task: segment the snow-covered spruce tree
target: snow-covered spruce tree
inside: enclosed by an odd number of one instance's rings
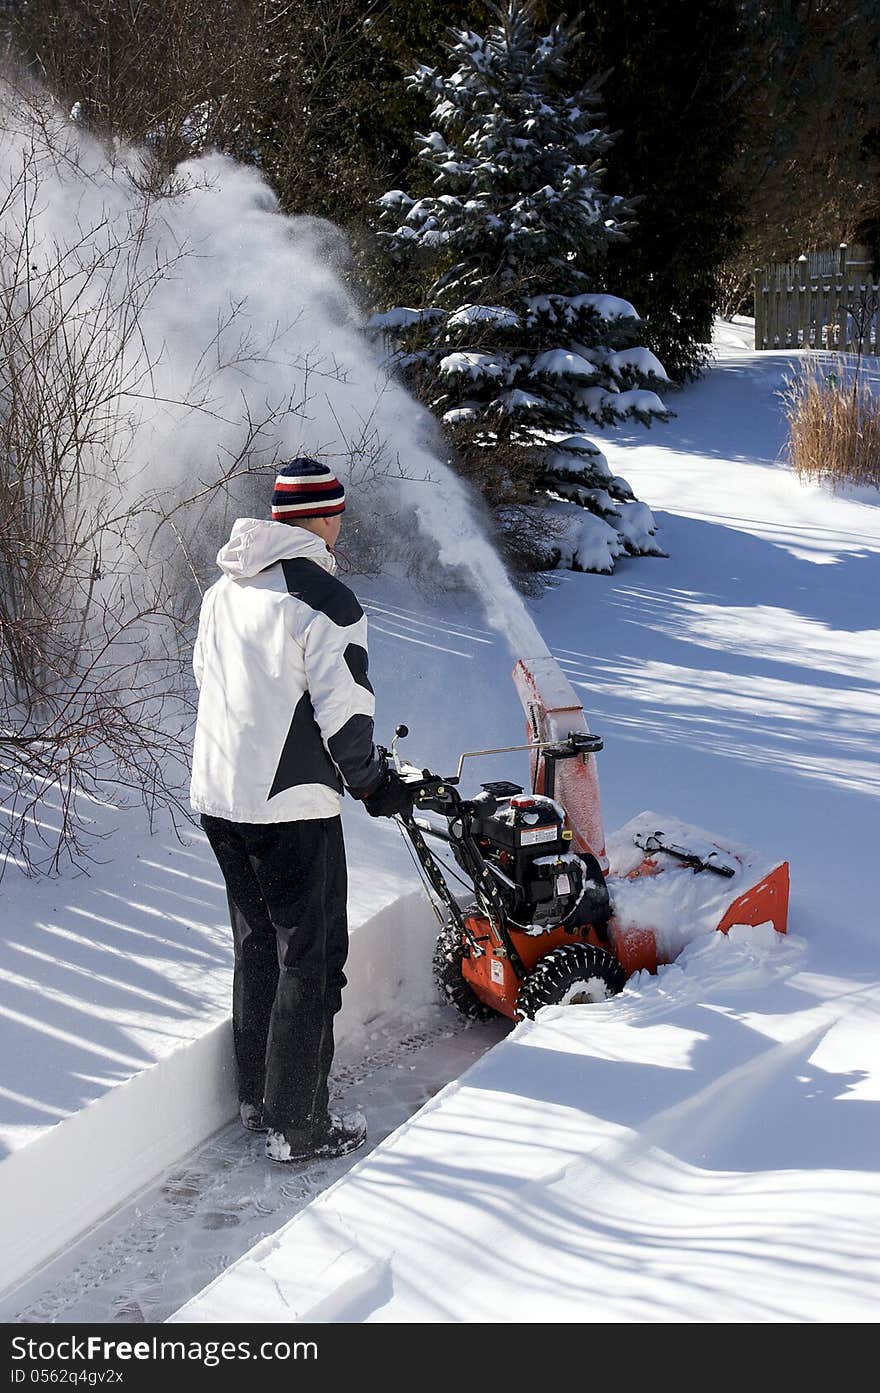
[[[638,315],[626,300],[595,292],[595,266],[610,242],[623,236],[631,213],[622,199],[601,191],[601,156],[613,139],[598,122],[598,81],[568,96],[563,85],[576,32],[559,24],[539,37],[528,4],[514,0],[504,9],[490,5],[496,21],[484,36],[453,29],[448,47],[454,69],[447,75],[423,65],[406,81],[432,101],[435,129],[417,138],[429,193],[419,198],[395,189],[380,198],[380,235],[407,288],[429,283],[421,308],[396,307],[372,317],[367,328],[387,339],[401,370],[448,428],[459,459],[504,523],[529,499],[540,498],[550,511],[551,545],[533,548],[543,564],[608,572],[621,553],[661,555],[652,516],[582,431],[634,417],[646,424],[670,414],[652,388],[669,379],[655,356],[637,345]]]

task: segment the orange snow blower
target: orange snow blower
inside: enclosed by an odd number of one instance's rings
[[[429,891],[438,895],[444,909],[432,902],[442,925],[434,956],[434,974],[442,995],[467,1017],[486,1020],[496,1013],[516,1019],[531,1017],[544,1005],[596,1002],[618,993],[631,974],[669,962],[701,931],[767,924],[785,934],[788,898],[788,864],[764,865],[747,849],[727,846],[676,819],[646,812],[630,821],[605,845],[595,760],[604,742],[591,731],[573,689],[551,656],[518,663],[512,675],[527,717],[527,744],[463,753],[455,776],[444,777],[399,761],[396,743],[409,732],[400,725],[390,750],[396,766],[414,789],[413,815],[401,821]],[[530,751],[531,789],[503,780],[483,783],[476,797],[463,799],[458,791],[465,759],[517,750]],[[444,842],[462,875],[433,855],[425,836]],[[469,894],[465,902],[449,886],[448,875],[462,882]],[[425,812],[441,816],[441,824],[424,817]]]

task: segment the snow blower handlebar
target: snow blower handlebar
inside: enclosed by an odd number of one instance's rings
[[[571,731],[564,740],[539,740],[502,747],[494,747],[462,752],[455,775],[445,777],[442,782],[452,785],[458,784],[462,776],[465,759],[518,751],[542,751],[547,766],[555,764],[558,760],[597,753],[603,749],[604,743],[601,737],[589,732]],[[421,773],[422,779],[435,780],[440,777],[427,770],[419,771],[415,766],[402,762],[397,750],[397,740],[408,737],[409,729],[404,723],[396,727],[389,751],[380,745],[379,749],[386,757],[390,754],[395,770],[401,774],[410,776],[408,781],[412,782],[412,776]]]
[[[460,755],[456,776],[456,782],[460,780],[465,759],[475,757],[515,751],[542,750],[548,775],[551,767],[557,760],[600,752],[603,748],[603,741],[601,737],[588,732],[570,732],[565,740],[536,741],[504,747],[464,752]],[[548,792],[547,796],[553,797],[552,792]]]
[[[517,975],[522,976],[525,970],[508,932],[506,909],[490,865],[483,858],[473,830],[473,804],[461,798],[452,781],[424,770],[421,778],[407,780],[414,792],[413,814],[400,820],[428,882],[443,901],[476,956],[481,956],[485,949],[471,932],[461,905],[447,883],[443,869],[425,842],[424,833],[445,842],[451,849],[456,861],[465,874],[478,904],[504,947]],[[416,810],[436,812],[446,819],[446,829],[431,824],[427,819],[415,816]]]
[[[446,842],[451,848],[456,861],[467,877],[477,902],[492,924],[509,957],[517,975],[523,976],[525,970],[508,932],[505,906],[490,867],[484,859],[473,833],[474,804],[461,798],[456,786],[460,780],[458,775],[446,777],[401,761],[396,749],[397,740],[409,734],[406,726],[397,726],[391,750],[378,746],[380,754],[392,757],[395,767],[413,793],[413,812],[408,816],[400,815],[399,821],[410,843],[427,882],[443,902],[476,956],[481,956],[485,950],[469,929],[461,905],[449,886],[442,868],[425,841],[423,832]],[[427,820],[416,816],[417,811],[435,812],[446,820],[446,828],[436,827]]]

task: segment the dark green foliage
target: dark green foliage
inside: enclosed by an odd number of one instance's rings
[[[584,16],[585,41],[576,57],[577,74],[611,70],[602,90],[608,123],[617,134],[607,156],[608,181],[625,196],[640,196],[635,211],[637,229],[627,243],[611,250],[607,270],[608,288],[634,298],[645,321],[645,341],[658,353],[673,378],[683,379],[700,371],[719,298],[719,271],[737,244],[743,197],[731,176],[742,133],[743,107],[740,66],[742,47],[738,0],[666,0],[650,6],[639,0],[591,0]]]
[[[254,156],[278,194],[284,211],[324,216],[349,227],[358,223],[387,170],[398,167],[409,153],[378,95],[394,81],[393,67],[371,34],[372,17],[381,6],[349,0],[304,0],[293,6],[286,0],[264,0],[263,46],[258,58],[259,75],[248,115]]]

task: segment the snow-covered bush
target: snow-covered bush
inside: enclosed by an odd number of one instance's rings
[[[561,90],[570,56],[572,31],[559,24],[538,37],[527,6],[513,0],[485,35],[453,30],[450,74],[423,65],[407,81],[432,101],[436,128],[418,139],[429,192],[418,198],[396,188],[379,199],[381,236],[389,256],[409,273],[421,266],[430,277],[424,306],[395,308],[371,317],[367,329],[385,339],[399,367],[447,428],[463,464],[493,506],[503,509],[537,493],[557,501],[553,513],[585,509],[618,537],[616,548],[551,547],[555,564],[608,571],[616,554],[663,554],[654,538],[654,522],[643,504],[635,521],[633,492],[624,479],[613,476],[601,451],[580,433],[592,424],[613,425],[632,418],[647,425],[670,415],[656,390],[669,380],[659,360],[637,342],[640,320],[629,301],[595,291],[595,263],[611,242],[624,236],[630,214],[622,199],[602,191],[600,161],[612,138],[599,122],[596,83],[566,97]],[[562,532],[586,526],[580,510]],[[500,450],[505,467],[490,467],[488,457]]]

